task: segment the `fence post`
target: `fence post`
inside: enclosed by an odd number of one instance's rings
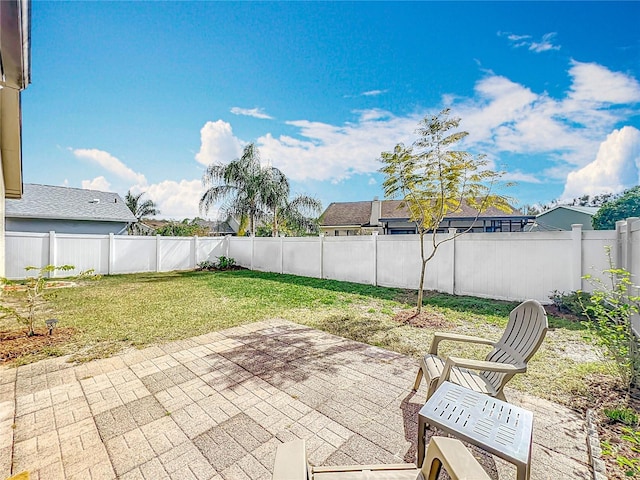
[[[281,236],[280,239],[280,274],[284,274],[284,237]]]
[[[323,260],[324,254],[324,238],[325,234],[320,232],[319,237],[320,259],[320,271],[319,278],[322,279],[324,278],[323,268],[324,258]]]
[[[249,238],[251,238],[251,253],[250,266],[250,270],[253,271],[254,269],[254,254],[255,246],[254,244],[255,240],[255,236],[253,235]]]
[[[622,267],[626,263],[626,258],[624,264],[623,263],[624,252],[623,243],[623,229],[627,224],[624,220],[620,220],[615,222],[616,240],[614,256],[615,265]]]
[[[156,235],[156,272],[160,272],[161,263],[160,242],[161,237],[160,235]]]
[[[110,275],[114,272],[115,259],[115,252],[114,237],[114,233],[109,233],[108,256],[108,267],[107,274]]]
[[[633,259],[632,236],[632,225],[640,219],[639,217],[630,217],[626,219],[627,228],[626,229],[627,234],[626,239],[626,265],[623,266],[627,271],[633,274],[637,272],[632,272]]]
[[[49,231],[49,260],[48,264],[56,266],[56,259],[57,255],[56,248],[56,240],[55,231]],[[49,272],[49,277],[55,277],[57,271],[53,270],[52,272]]]
[[[193,266],[194,270],[197,266],[198,262],[198,242],[199,238],[196,234],[193,238],[192,249],[193,247],[192,260],[193,262]]]
[[[448,234],[452,240],[450,241],[451,245],[451,272],[449,289],[449,293],[453,295],[456,293],[455,290],[455,246],[456,244],[455,235],[458,229],[454,228],[448,228]]]
[[[377,253],[378,233],[377,231],[373,231],[372,233],[373,249],[373,274],[372,285],[377,286],[377,269],[378,257]]]
[[[571,233],[572,245],[571,247],[572,251],[572,290],[576,291],[582,289],[582,224],[572,224],[572,235]]]

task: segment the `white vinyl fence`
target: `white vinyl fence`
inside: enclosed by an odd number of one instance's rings
[[[206,260],[216,261],[217,257],[226,253],[226,240],[221,237],[181,237],[109,235],[85,235],[73,234],[6,232],[6,274],[8,279],[17,279],[26,278],[25,266],[41,267],[47,265],[74,265],[75,271],[63,272],[59,275],[73,275],[91,269],[100,274],[117,274],[143,272],[158,272],[194,269],[198,263]]]
[[[192,269],[203,260],[215,261],[221,254],[234,258],[237,264],[255,270],[394,287],[414,289],[419,286],[419,237],[415,235],[281,238],[218,237],[212,238],[184,237],[143,237],[108,235],[37,234],[6,232],[6,268],[8,279],[24,278],[26,265],[73,264],[77,272],[89,269],[104,274],[163,271]],[[551,291],[569,292],[578,289],[591,290],[590,284],[581,277],[586,274],[597,275],[608,267],[605,246],[611,247],[613,262],[633,272],[636,284],[640,276],[640,220],[632,218],[618,224],[615,231],[582,231],[580,224],[565,232],[470,233],[443,244],[427,267],[424,287],[450,293],[517,301],[532,298],[548,304]]]

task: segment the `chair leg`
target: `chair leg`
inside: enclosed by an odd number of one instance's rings
[[[421,380],[422,380],[423,374],[422,368],[420,367],[419,367],[414,384],[413,391],[417,391],[419,389]]]

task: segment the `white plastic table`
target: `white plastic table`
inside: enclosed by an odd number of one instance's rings
[[[530,475],[533,417],[532,412],[492,397],[478,393],[447,381],[440,386],[421,409],[419,413],[418,438],[418,466],[423,463],[425,452],[425,435],[427,426],[431,425],[464,441],[477,446],[517,466],[517,480],[528,480]]]

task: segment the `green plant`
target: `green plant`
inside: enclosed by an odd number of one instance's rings
[[[37,316],[42,305],[42,297],[45,291],[47,280],[47,276],[56,271],[70,271],[76,267],[69,265],[65,265],[57,267],[53,265],[48,265],[40,268],[31,266],[25,268],[26,272],[33,271],[37,271],[37,275],[28,277],[23,285],[26,292],[25,304],[24,308],[8,306],[4,304],[0,304],[0,311],[6,316],[12,317],[27,326],[28,331],[26,335],[31,336],[35,335],[34,324]],[[5,280],[3,283],[11,283]]]
[[[605,353],[616,363],[621,378],[627,388],[628,395],[633,384],[640,380],[640,356],[635,335],[632,329],[631,320],[632,315],[640,313],[640,297],[637,293],[639,287],[634,285],[631,280],[631,274],[627,270],[615,267],[612,260],[610,248],[606,247],[610,268],[603,271],[606,281],[589,275],[583,276],[596,287],[591,296],[591,306],[583,305],[583,311],[588,320],[585,325],[593,335],[597,343],[605,349]]]
[[[615,422],[622,423],[629,426],[634,426],[638,425],[639,421],[639,415],[632,409],[624,406],[622,407],[614,408],[610,409],[606,408],[603,410],[606,417]]]
[[[206,261],[199,262],[197,265],[197,270],[212,270],[216,268],[216,264],[213,262],[209,260],[204,260]]]
[[[218,257],[217,268],[223,270],[225,270],[233,268],[236,264],[235,259],[233,258],[222,255]]]
[[[585,318],[585,309],[592,309],[591,295],[589,293],[581,291],[574,291],[567,293],[556,290],[553,290],[549,296],[553,303],[561,313],[567,313]]]

